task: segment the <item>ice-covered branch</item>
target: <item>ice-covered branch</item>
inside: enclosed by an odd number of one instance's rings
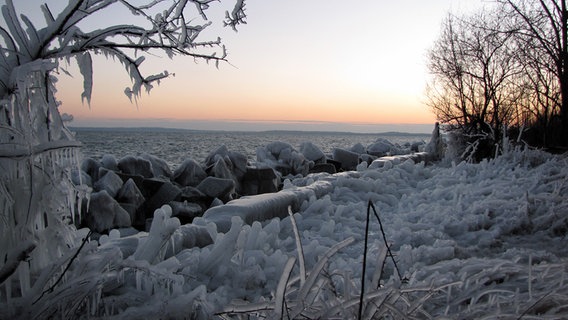
[[[132,93],[139,96],[141,88],[151,89],[149,82],[161,79],[169,73],[160,73],[146,77],[141,75],[140,64],[130,63],[139,59],[139,53],[152,50],[165,52],[170,58],[176,55],[190,56],[195,59],[214,60],[217,66],[220,61],[226,61],[226,51],[218,36],[215,40],[199,40],[201,33],[213,24],[205,14],[214,0],[193,0],[171,1],[166,10],[159,10],[167,0],[155,0],[145,4],[135,4],[127,0],[101,0],[95,1],[73,0],[58,14],[54,15],[46,4],[40,6],[43,13],[47,26],[42,29],[36,29],[32,21],[24,15],[18,16],[12,0],[8,0],[1,9],[8,29],[0,28],[0,35],[6,48],[0,48],[3,54],[0,60],[0,83],[4,84],[0,89],[0,96],[4,96],[11,91],[10,79],[12,70],[19,65],[36,60],[67,59],[74,56],[86,57],[85,53],[101,53],[119,57],[133,81]],[[110,9],[114,5],[122,6],[129,10],[133,18],[142,17],[146,24],[138,19],[134,24],[111,24],[106,28],[88,31],[83,30],[81,23],[86,18],[102,14],[105,10]],[[223,25],[235,28],[237,24],[245,23],[244,0],[236,0],[232,13],[228,13]],[[80,65],[82,76],[86,78],[82,98],[90,101],[91,81],[91,72],[82,72],[91,69]],[[204,23],[188,18],[189,14],[200,16]],[[90,64],[90,59],[78,59],[80,64]]]

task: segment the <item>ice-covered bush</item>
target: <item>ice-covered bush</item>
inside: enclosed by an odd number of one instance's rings
[[[143,54],[155,50],[164,52],[169,56],[184,55],[217,63],[226,60],[226,50],[218,38],[212,41],[202,40],[199,35],[211,24],[205,13],[209,7],[209,1],[156,1],[143,4],[132,1],[107,0],[93,1],[71,0],[58,12],[53,12],[47,4],[38,4],[45,20],[39,24],[18,11],[12,0],[6,0],[1,8],[4,20],[0,28],[0,138],[0,256],[5,260],[0,272],[4,294],[0,298],[1,303],[10,301],[13,292],[26,297],[28,288],[42,286],[41,282],[49,279],[32,277],[55,261],[67,256],[69,248],[78,245],[72,220],[81,215],[79,201],[89,193],[89,188],[82,183],[80,174],[78,187],[72,183],[73,169],[79,169],[79,145],[62,121],[71,117],[62,117],[59,112],[55,85],[58,72],[68,73],[58,63],[75,61],[83,78],[82,100],[90,103],[93,81],[92,54],[100,54],[120,61],[133,82],[124,92],[130,98],[137,98],[143,89],[149,91],[155,83],[170,75],[167,71],[145,77],[140,68],[145,58]],[[108,22],[107,28],[89,29],[82,23],[86,18],[107,21],[104,13],[122,6],[130,12],[134,24],[124,24],[124,20]],[[237,0],[231,12],[227,12],[224,24],[233,27],[244,22],[244,0]],[[81,274],[68,282],[77,281],[84,286]],[[71,314],[79,306],[69,306]],[[99,279],[95,279],[93,286],[98,287]],[[106,264],[102,258],[98,263]]]

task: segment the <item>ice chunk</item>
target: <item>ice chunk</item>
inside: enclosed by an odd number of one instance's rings
[[[154,215],[148,236],[141,245],[140,244],[133,256],[134,260],[145,260],[152,264],[158,261],[161,251],[165,254],[166,245],[172,235],[181,224],[177,218],[171,218],[172,211],[168,205],[165,205],[155,211]]]

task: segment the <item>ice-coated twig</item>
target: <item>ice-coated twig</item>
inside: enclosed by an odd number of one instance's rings
[[[287,283],[296,260],[294,257],[290,257],[287,262],[285,266],[279,281],[275,296],[275,319],[280,319],[284,313],[285,294],[286,288]]]
[[[306,279],[306,272],[304,258],[303,248],[301,240],[295,219],[292,211],[291,206],[288,206],[288,213],[289,213],[293,229],[297,248],[298,254],[298,260],[300,272],[300,286],[303,287],[305,283]]]
[[[306,283],[301,288],[298,294],[297,301],[299,302],[298,304],[291,314],[291,318],[295,318],[300,314],[304,308],[304,301],[314,285],[322,269],[329,259],[333,255],[343,248],[354,242],[354,237],[350,237],[336,244],[330,248],[316,264],[306,280]]]
[[[36,303],[47,293],[51,293],[58,284],[61,281],[73,262],[77,257],[86,243],[87,243],[90,238],[92,234],[92,230],[89,230],[88,234],[86,235],[77,251],[76,252],[70,260],[66,267],[60,275],[59,277],[51,287],[43,291],[41,295],[32,303],[32,305]]]

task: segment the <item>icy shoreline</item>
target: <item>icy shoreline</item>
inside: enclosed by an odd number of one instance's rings
[[[214,242],[203,247],[182,248],[175,240],[181,227],[163,210],[159,212],[161,222],[151,232],[159,242],[148,241],[144,233],[122,237],[116,232],[90,243],[81,253],[67,275],[69,283],[25,311],[22,317],[35,316],[50,310],[74,310],[74,316],[99,316],[112,319],[149,318],[210,318],[220,312],[229,317],[245,309],[252,318],[277,312],[278,296],[287,304],[284,316],[298,310],[308,318],[326,317],[353,318],[357,312],[367,202],[372,201],[381,216],[387,237],[405,281],[401,283],[389,260],[382,266],[384,247],[376,221],[372,221],[367,278],[366,311],[377,315],[460,318],[494,317],[540,319],[566,317],[568,313],[568,261],[565,246],[568,227],[568,184],[567,157],[527,150],[510,152],[497,158],[477,164],[464,163],[429,166],[409,160],[402,163],[333,176],[323,173],[290,179],[283,192],[324,182],[331,185],[331,192],[319,197],[311,195],[300,204],[294,215],[301,239],[308,276],[334,245],[351,238],[353,242],[329,257],[311,287],[300,291],[298,263],[293,264],[291,276],[283,296],[278,294],[279,284],[290,259],[299,257],[290,216],[246,224],[240,217],[232,218],[228,232],[220,232],[215,224],[205,218],[196,217],[192,224],[205,230]],[[376,270],[381,271],[380,289],[369,287]],[[10,315],[11,308],[2,308],[2,317]],[[99,284],[88,291],[85,282]],[[298,301],[303,291],[310,300]],[[10,302],[17,305],[26,301],[15,299]],[[70,297],[83,297],[80,304]],[[72,283],[85,283],[75,288]]]

